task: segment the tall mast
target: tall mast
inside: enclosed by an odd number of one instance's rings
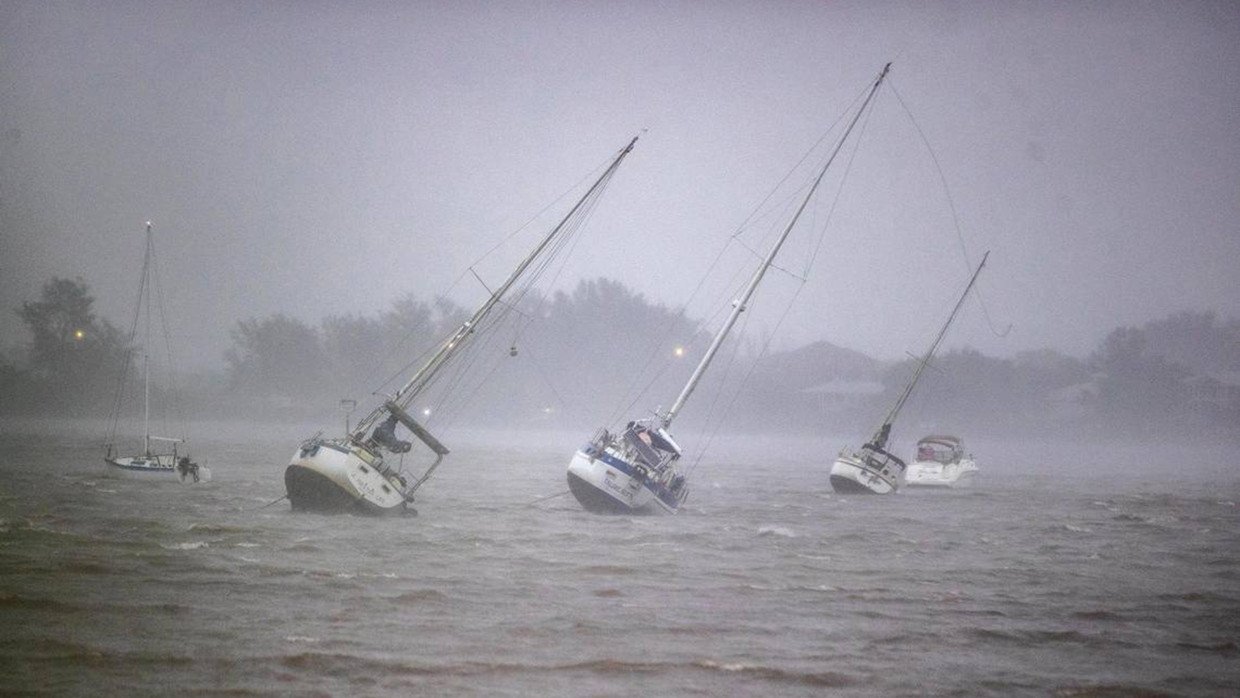
[[[452,336],[442,343],[438,349],[401,389],[394,394],[391,401],[401,408],[406,408],[424,386],[426,381],[442,368],[468,341],[479,324],[492,310],[509,290],[582,208],[604,188],[623,160],[633,148],[639,137],[635,136],[619,153],[607,168],[560,221],[516,268],[505,281]],[[387,411],[386,406],[380,406],[358,424],[350,434],[362,436],[380,416]]]
[[[947,320],[930,346],[920,359],[914,373],[902,393],[871,441],[875,445],[881,449],[885,448],[891,427],[905,403],[910,396],[918,380],[928,365],[950,326],[975,283],[988,258],[989,251],[987,251],[972,276],[964,291],[956,303]]]
[[[664,427],[668,427],[694,391],[702,377],[753,294],[793,228],[808,205],[819,185],[850,134],[876,93],[889,71],[891,64],[887,63],[883,68],[865,99],[850,122],[795,213],[767,254],[761,266],[757,269],[740,296],[734,303],[731,311],[698,365],[672,406],[662,417]]]
[[[151,224],[148,220],[146,227],[146,247],[143,272],[143,283],[145,299],[145,338],[143,348],[144,380],[144,456],[150,456],[149,401],[150,388],[149,375],[149,359],[150,347],[151,317],[150,297],[151,293],[150,282],[150,266],[152,246],[152,231]]]

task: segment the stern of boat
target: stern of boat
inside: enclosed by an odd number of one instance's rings
[[[635,514],[651,512],[654,496],[635,475],[631,465],[600,450],[593,444],[587,444],[575,452],[568,469],[567,478],[569,489],[577,500],[588,512],[606,514]]]
[[[302,444],[294,454],[285,471],[285,482],[287,495],[294,510],[327,513],[357,512],[371,514],[389,514],[404,513],[407,501],[400,490],[400,483],[384,472],[382,460],[351,444],[320,440],[311,440]]]
[[[899,488],[900,477],[903,467],[898,470],[877,468],[865,458],[857,454],[849,455],[841,454],[833,463],[830,473],[830,483],[835,491],[842,494],[892,494]]]

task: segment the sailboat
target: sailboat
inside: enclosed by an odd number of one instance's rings
[[[300,443],[284,473],[287,496],[293,509],[328,513],[351,512],[382,515],[417,512],[410,507],[414,495],[451,451],[413,416],[411,404],[448,370],[454,359],[492,326],[487,321],[494,311],[509,309],[504,297],[532,266],[537,270],[545,268],[548,258],[564,248],[569,235],[583,223],[626,156],[631,152],[638,138],[634,137],[616,156],[567,213],[458,329],[440,342],[426,360],[399,390],[385,399],[342,438],[322,438],[321,433]],[[397,426],[403,426],[435,456],[420,475],[404,471],[402,455],[412,450],[412,442],[398,437]]]
[[[652,416],[628,422],[622,430],[599,429],[590,441],[575,451],[568,467],[567,478],[569,489],[583,508],[594,513],[623,514],[676,513],[688,497],[689,487],[686,476],[678,467],[683,451],[670,432],[671,425],[696,388],[799,220],[852,131],[869,106],[891,68],[887,63],[875,80],[797,208],[744,287],[695,369],[667,412],[656,410]]]
[[[184,437],[156,436],[151,434],[151,369],[152,291],[158,278],[151,223],[147,221],[145,253],[138,297],[129,340],[130,351],[126,352],[105,440],[105,463],[110,473],[144,477],[161,477],[178,476],[182,481],[191,480],[198,483],[205,471],[178,447],[185,442]],[[138,452],[126,452],[118,443],[119,424],[124,410],[126,384],[139,322],[144,317],[144,338],[142,346],[143,424],[142,447]],[[167,328],[160,301],[157,312],[165,333]],[[167,395],[172,396],[176,392],[170,390]]]
[[[892,428],[902,408],[912,393],[919,379],[930,362],[977,279],[986,262],[988,251],[973,273],[967,285],[941,329],[925,353],[919,358],[917,366],[894,405],[870,440],[854,452],[842,451],[833,464],[830,473],[830,482],[835,492],[865,494],[889,494],[898,490],[905,474],[906,464],[902,459],[886,450]]]

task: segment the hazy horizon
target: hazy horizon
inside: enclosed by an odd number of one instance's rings
[[[282,312],[313,324],[328,315],[377,313],[408,292],[425,299],[447,290],[469,265],[640,132],[641,137],[551,291],[572,288],[581,279],[609,277],[670,308],[678,308],[733,230],[887,61],[894,61],[892,83],[916,122],[890,97],[878,105],[823,246],[796,307],[773,341],[778,351],[822,340],[888,361],[920,349],[969,274],[960,242],[973,263],[992,250],[980,288],[990,319],[972,302],[945,344],[1003,357],[1044,347],[1084,357],[1113,329],[1189,310],[1240,318],[1240,146],[1239,9],[1229,3],[1133,4],[838,3],[608,4],[367,3],[342,7],[307,5],[10,2],[0,12],[0,350],[25,341],[15,309],[52,277],[82,277],[93,289],[98,314],[121,326],[130,315],[146,220],[153,221],[179,357],[191,368],[219,368],[237,320]],[[962,238],[917,129],[930,141],[949,187]],[[451,297],[467,308],[477,302],[478,285],[463,284]],[[499,271],[522,249],[516,242],[492,264]]]

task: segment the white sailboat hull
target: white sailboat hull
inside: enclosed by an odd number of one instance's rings
[[[654,492],[636,473],[633,466],[610,454],[587,447],[576,451],[568,467],[567,479],[570,490],[583,508],[593,513],[634,514],[675,513],[682,499],[673,503],[663,502]]]
[[[175,460],[169,456],[135,456],[127,457],[105,458],[108,473],[123,477],[139,479],[163,479],[179,477],[175,464]]]
[[[830,473],[830,483],[836,492],[844,494],[892,494],[899,488],[899,478],[884,473],[870,466],[855,455],[840,455],[833,464]]]
[[[964,488],[972,486],[979,472],[979,468],[972,459],[963,459],[951,463],[943,464],[936,461],[916,461],[908,465],[905,477],[905,485],[909,487],[942,488]]]
[[[294,510],[327,513],[360,513],[380,515],[414,513],[400,489],[402,485],[397,476],[383,474],[382,461],[357,448],[330,441],[311,441],[303,444],[294,454],[285,471],[286,493]]]

